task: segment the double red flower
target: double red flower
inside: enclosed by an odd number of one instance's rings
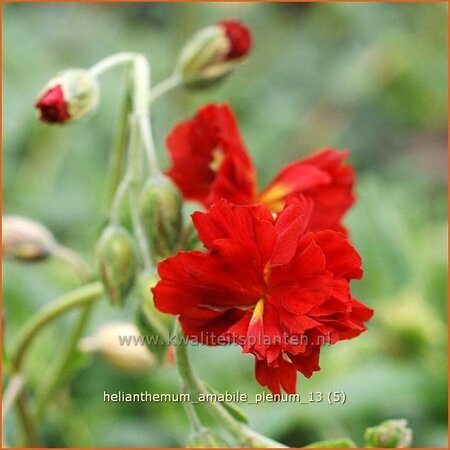
[[[290,393],[295,392],[296,370],[309,377],[319,369],[319,356],[321,345],[355,337],[365,330],[364,323],[373,312],[350,295],[349,280],[362,277],[361,258],[342,233],[330,230],[308,231],[314,200],[301,196],[290,198],[285,207],[275,218],[271,211],[264,205],[238,206],[223,200],[213,205],[207,213],[194,212],[193,221],[206,251],[182,252],[160,263],[158,268],[161,279],[153,290],[157,309],[166,313],[178,315],[185,334],[207,345],[227,342],[241,345],[244,352],[253,354],[256,358],[256,377],[259,383],[267,387],[274,393],[280,393],[280,387]]]
[[[355,299],[350,293],[350,281],[362,277],[361,257],[348,241],[341,219],[355,201],[353,191],[355,176],[352,167],[344,162],[348,152],[326,149],[284,167],[262,192],[256,187],[256,171],[243,143],[233,112],[227,105],[206,105],[194,117],[176,126],[166,140],[173,164],[167,173],[178,186],[186,199],[201,202],[207,209],[206,213],[194,212],[193,221],[205,251],[182,252],[161,262],[157,268],[161,279],[153,290],[156,307],[163,312],[178,315],[185,335],[207,345],[236,344],[241,346],[243,351],[255,355],[255,378],[274,393],[295,392],[297,371],[308,377],[318,370],[321,346],[357,336],[366,329],[364,324],[372,315],[372,310]],[[239,35],[237,30],[227,29],[227,33]]]
[[[206,208],[223,198],[233,203],[240,204],[262,203],[275,212],[281,211],[290,195],[301,193],[314,201],[314,207],[309,227],[316,230],[327,229],[345,231],[341,223],[342,217],[354,202],[353,186],[355,177],[352,167],[344,162],[348,152],[331,149],[323,149],[309,157],[287,165],[259,194],[256,185],[256,172],[240,136],[239,129],[231,109],[226,105],[207,105],[199,110],[194,117],[176,126],[168,136],[167,143],[172,161],[172,166],[167,173],[179,187],[186,199],[200,201]]]

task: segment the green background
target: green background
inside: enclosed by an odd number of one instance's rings
[[[349,436],[361,445],[364,428],[389,418],[407,418],[414,432],[413,446],[447,447],[447,361],[446,357],[447,229],[446,175],[447,119],[447,5],[436,4],[311,4],[81,4],[11,4],[3,6],[3,213],[29,216],[47,225],[63,243],[77,249],[94,265],[94,246],[104,219],[108,154],[116,122],[122,77],[119,69],[102,78],[102,100],[97,114],[71,127],[50,127],[38,122],[33,106],[37,93],[49,79],[65,67],[88,67],[109,54],[121,51],[143,52],[151,62],[154,80],[162,80],[170,74],[181,46],[198,29],[225,18],[239,17],[253,29],[254,49],[248,61],[223,84],[207,91],[192,93],[180,89],[157,101],[151,114],[160,160],[167,166],[164,139],[174,124],[190,115],[204,102],[229,102],[235,109],[245,141],[255,162],[261,188],[285,164],[324,146],[349,149],[358,175],[358,202],[345,221],[364,260],[365,278],[353,286],[357,297],[376,310],[367,332],[357,339],[323,349],[320,373],[298,382],[298,392],[345,390],[346,405],[278,403],[241,406],[248,414],[253,428],[290,446],[301,446],[316,440]],[[122,374],[96,356],[77,359],[64,387],[57,391],[40,427],[42,445],[56,447],[125,446],[184,446],[189,427],[179,404],[103,403],[103,391],[178,392],[178,382],[174,367],[163,367],[141,376]],[[3,262],[3,305],[6,347],[12,346],[22,323],[55,296],[78,285],[72,270],[54,261],[31,265]],[[253,375],[253,360],[236,348],[195,348],[191,351],[198,371],[220,391],[262,392]],[[74,315],[69,315],[41,334],[25,364],[30,391],[38,389]],[[134,316],[135,304],[132,299],[124,310],[115,310],[104,302],[96,310],[90,329],[110,320],[128,320]],[[7,419],[6,438],[17,443],[16,418],[12,415]]]

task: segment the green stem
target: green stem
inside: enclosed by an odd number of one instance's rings
[[[130,134],[130,148],[132,159],[130,166],[127,170],[131,170],[131,180],[130,203],[131,215],[133,226],[145,269],[150,271],[152,268],[152,264],[149,246],[143,225],[141,220],[139,208],[139,197],[141,185],[141,175],[142,162],[141,147],[138,134],[137,124],[135,120],[132,120]]]
[[[23,391],[18,394],[16,401],[19,416],[25,435],[25,447],[34,447],[38,446],[38,438],[36,428],[33,420],[30,414],[28,409],[27,400],[24,392]]]
[[[191,424],[193,429],[198,432],[199,431],[203,429],[203,428],[202,424],[192,403],[188,402],[183,402],[184,409],[187,416]],[[182,380],[181,383],[181,389],[182,393],[189,393],[190,390],[186,383]]]
[[[282,448],[287,447],[282,444],[253,431],[236,420],[231,416],[221,404],[213,402],[207,402],[205,404],[212,416],[228,430],[232,435],[236,437],[239,443],[247,447],[278,448]],[[187,345],[180,342],[176,347],[176,357],[177,365],[180,375],[183,380],[193,391],[207,395],[209,393],[207,389],[195,374],[189,361]]]
[[[110,154],[110,177],[108,195],[109,203],[113,202],[120,182],[124,174],[124,168],[126,157],[126,153],[128,138],[129,117],[131,110],[130,86],[131,78],[130,66],[127,71],[126,75],[125,86],[121,108],[119,114],[117,131],[114,139]]]
[[[179,75],[174,73],[171,76],[152,87],[149,96],[149,103],[151,104],[157,99],[168,92],[177,87],[181,85],[181,78]]]
[[[119,65],[127,64],[133,61],[137,54],[126,52],[114,54],[103,59],[97,63],[88,70],[93,77],[97,77],[107,71]]]
[[[137,122],[140,135],[140,139],[145,150],[149,165],[150,176],[158,176],[161,172],[159,168],[150,121],[150,113],[149,104],[147,100],[147,96],[151,85],[151,74],[150,67],[145,57],[141,55],[136,55],[134,62],[134,86],[133,111]]]
[[[84,306],[77,320],[59,357],[54,365],[49,372],[44,378],[44,384],[40,392],[38,393],[36,406],[34,412],[34,419],[39,420],[51,396],[59,385],[63,377],[68,364],[86,327],[93,309],[93,304],[91,303],[85,306]]]
[[[92,277],[92,272],[89,266],[79,253],[68,247],[62,245],[58,245],[55,250],[53,254],[63,260],[69,264],[74,268],[82,282],[88,282]]]
[[[12,362],[15,372],[20,372],[25,354],[36,335],[49,323],[71,309],[78,307],[85,306],[99,299],[103,292],[103,285],[99,282],[94,282],[77,289],[60,297],[53,302],[47,305],[25,324],[19,337],[15,352],[13,351]]]

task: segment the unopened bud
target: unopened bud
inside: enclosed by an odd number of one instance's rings
[[[80,341],[79,346],[80,350],[86,352],[96,352],[108,363],[112,366],[120,370],[130,373],[138,373],[152,370],[156,365],[156,360],[152,353],[144,345],[143,338],[136,326],[132,323],[122,322],[104,324],[95,332],[94,336],[85,338]]]
[[[186,444],[186,448],[230,448],[230,445],[218,434],[212,430],[207,428],[201,428],[203,429],[193,432],[189,438]]]
[[[160,176],[151,179],[146,183],[141,192],[139,201],[140,207],[140,212],[143,225],[147,234],[151,255],[157,260],[169,256],[174,250],[179,238],[182,226],[182,197],[180,192],[176,186],[168,177]]]
[[[58,246],[55,239],[48,229],[39,223],[23,217],[15,216],[2,216],[2,252],[4,256],[27,262],[42,260],[52,255],[55,250]]]
[[[400,419],[398,420],[388,420],[375,427],[367,428],[364,435],[367,447],[376,448],[405,448],[410,447],[412,440],[412,430],[407,427],[407,419]]]
[[[99,88],[96,78],[91,75],[89,71],[81,69],[69,69],[61,73],[47,84],[39,95],[35,105],[40,113],[40,120],[47,123],[64,123],[79,120],[97,107],[99,96]]]
[[[215,25],[200,30],[186,45],[182,51],[179,59],[176,72],[180,77],[184,85],[188,87],[206,87],[221,80],[233,70],[249,52],[251,47],[251,35],[249,29],[236,20],[221,21]]]
[[[97,251],[101,274],[105,289],[113,305],[122,305],[134,284],[136,265],[136,260],[135,245],[133,239],[129,233],[125,228],[115,225],[111,225],[104,230],[98,242]]]

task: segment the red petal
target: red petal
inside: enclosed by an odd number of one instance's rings
[[[226,105],[218,105],[210,104],[199,109],[195,117],[176,126],[169,135],[167,139],[167,144],[172,161],[172,166],[167,173],[178,186],[186,199],[199,201],[208,207],[211,202],[224,198],[242,203],[251,203],[255,196],[255,171],[241,139],[238,127],[231,108]],[[215,150],[222,154],[223,160],[215,171],[211,167]]]
[[[230,43],[230,49],[228,54],[226,58],[229,60],[242,57],[246,55],[250,51],[252,42],[251,41],[251,34],[249,29],[237,20],[230,20],[226,21],[222,21],[217,24],[224,27],[225,31]]]
[[[281,386],[287,393],[296,394],[296,370],[292,363],[287,361],[282,357],[280,356],[277,361],[278,366],[273,365],[269,366],[265,360],[255,360],[255,376],[259,384],[266,387],[274,394],[281,394]]]
[[[361,267],[362,262],[360,256],[354,248],[348,241],[344,234],[333,231],[327,230],[314,233],[314,240],[324,253],[326,260],[326,269],[333,273],[335,278],[343,277],[349,280],[352,279],[360,279],[363,273]]]

